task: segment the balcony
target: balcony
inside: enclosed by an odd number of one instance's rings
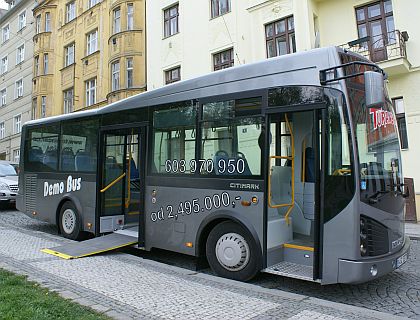
[[[374,62],[378,63],[380,67],[386,71],[390,76],[402,74],[408,72],[411,66],[407,58],[406,43],[408,40],[408,36],[407,32],[400,32],[398,29],[387,33],[370,37],[369,36],[352,41],[340,46],[341,47],[349,51],[357,53]]]

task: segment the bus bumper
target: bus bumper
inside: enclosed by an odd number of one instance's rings
[[[403,248],[399,251],[388,256],[360,261],[355,261],[339,259],[338,283],[350,283],[354,284],[366,282],[380,277],[400,267],[403,263],[407,261],[410,247],[410,239],[406,236]]]

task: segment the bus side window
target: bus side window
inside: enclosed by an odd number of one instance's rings
[[[160,107],[153,112],[153,148],[151,170],[154,173],[167,174],[194,174],[192,162],[195,158],[196,115],[197,116],[196,108],[190,101],[172,104],[168,106]]]
[[[252,115],[259,113],[260,102],[258,98],[233,100],[203,104],[203,121],[201,127],[202,132],[201,153],[201,159],[212,163],[210,171],[208,165],[201,169],[201,174],[208,175],[223,175],[242,176],[261,175],[261,147],[262,121],[260,117]]]

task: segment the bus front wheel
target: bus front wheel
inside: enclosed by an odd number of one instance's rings
[[[213,230],[209,234],[206,244],[206,253],[208,262],[213,271],[218,275],[227,278],[243,281],[249,280],[255,276],[259,270],[258,248],[251,234],[241,226],[231,221],[226,221],[215,226]]]
[[[64,203],[60,211],[59,220],[59,227],[61,232],[64,237],[74,240],[79,240],[81,236],[81,221],[80,216],[77,210],[73,204],[69,201]]]

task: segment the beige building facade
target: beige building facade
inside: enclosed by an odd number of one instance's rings
[[[86,0],[62,1],[53,0],[40,2],[33,11],[35,28],[33,62],[34,60],[33,77],[32,108],[33,118],[38,118],[94,108],[119,100],[144,91],[146,87],[145,62],[145,0],[139,0],[126,1],[120,0]]]
[[[147,81],[148,89],[154,89],[173,82],[192,78],[223,68],[262,60],[274,56],[326,46],[339,46],[359,53],[378,63],[388,75],[389,94],[393,100],[401,137],[404,176],[414,179],[415,186],[418,191],[416,198],[417,210],[420,214],[420,174],[416,165],[420,156],[420,149],[415,137],[420,131],[420,106],[419,102],[420,88],[420,29],[417,24],[420,19],[420,2],[413,0],[248,0],[200,0],[196,1],[176,0],[147,1]],[[413,202],[410,209],[416,208]]]
[[[0,19],[0,132],[0,159],[14,161],[18,162],[20,157],[20,136],[22,125],[31,118],[31,93],[32,71],[33,41],[32,40],[33,33],[32,24],[32,9],[34,5],[34,1],[23,0],[19,1],[8,1],[14,5],[9,5],[9,9],[4,13]]]

